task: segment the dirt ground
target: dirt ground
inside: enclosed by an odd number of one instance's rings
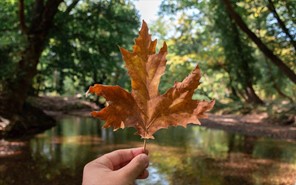
[[[253,136],[268,137],[279,139],[290,140],[296,140],[296,127],[295,122],[296,114],[294,117],[294,124],[289,124],[289,125],[278,123],[273,123],[268,117],[267,113],[255,113],[243,115],[231,114],[225,114],[221,115],[209,113],[207,119],[201,119],[202,126],[215,129],[219,129],[224,130],[228,132],[237,133]],[[34,98],[30,98],[29,101],[38,107],[42,109],[48,114],[53,116],[57,118],[66,114],[70,115],[81,116],[90,116],[90,112],[99,109],[97,105],[88,101],[73,97],[36,97]]]

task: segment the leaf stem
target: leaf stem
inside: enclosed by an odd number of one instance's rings
[[[144,146],[144,151],[146,151],[146,139],[144,139],[144,145],[143,148]]]

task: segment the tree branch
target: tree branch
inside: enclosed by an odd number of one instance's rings
[[[18,3],[19,7],[19,11],[18,14],[19,16],[20,28],[22,32],[26,34],[28,31],[28,29],[25,23],[25,19],[24,8],[24,0],[19,0],[19,5]]]
[[[72,2],[67,8],[65,12],[65,14],[69,14],[72,10],[74,7],[75,9],[75,7],[78,3],[80,0],[73,0]]]
[[[292,69],[291,69],[277,56],[265,45],[259,37],[257,37],[255,33],[250,30],[246,24],[242,19],[238,13],[236,12],[235,11],[231,4],[230,0],[222,0],[227,10],[231,16],[231,17],[242,31],[247,34],[249,38],[253,41],[265,56],[275,65],[294,83],[296,84],[296,75]]]
[[[290,33],[284,22],[282,21],[278,13],[277,12],[275,7],[272,1],[273,0],[268,0],[268,8],[272,13],[276,19],[279,25],[283,31],[290,40],[290,42],[293,46],[294,48],[295,53],[296,51],[296,43],[293,37]]]

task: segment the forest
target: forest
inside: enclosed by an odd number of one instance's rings
[[[148,24],[150,34],[157,42],[156,50],[159,51],[165,41],[168,50],[166,70],[160,81],[159,92],[164,93],[177,82],[182,81],[198,65],[201,71],[201,83],[193,95],[193,99],[203,101],[215,100],[214,108],[210,112],[209,120],[204,122],[205,127],[225,130],[231,133],[247,134],[248,138],[244,139],[232,135],[228,137],[228,156],[235,147],[242,149],[247,142],[256,143],[253,137],[267,137],[293,140],[292,149],[287,153],[294,157],[296,133],[296,19],[296,0],[161,0],[157,20]],[[1,138],[15,139],[31,138],[36,134],[54,128],[61,118],[73,109],[85,108],[81,102],[87,102],[100,109],[107,105],[105,98],[84,95],[89,87],[95,84],[118,85],[129,92],[132,88],[131,81],[121,54],[121,47],[131,51],[143,22],[135,5],[136,0],[1,0],[0,5],[0,127]],[[260,150],[254,152],[256,147],[248,147],[243,150],[249,149],[258,156],[264,153]],[[184,139],[184,143],[190,142],[177,133],[170,130],[166,132],[177,134]],[[295,159],[292,163],[291,172],[295,169]],[[230,125],[230,119],[239,124]],[[85,133],[88,127],[80,131]],[[168,156],[172,149],[168,148]],[[202,165],[195,161],[194,165]],[[181,170],[184,175],[188,171]],[[294,183],[291,177],[289,183]],[[192,133],[199,132],[193,129]],[[204,135],[211,134],[206,131]],[[160,171],[163,166],[158,166]],[[247,183],[248,177],[244,177]],[[55,132],[60,133],[62,129]],[[4,145],[0,145],[3,150]],[[52,114],[53,109],[56,113]]]
[[[188,0],[180,1],[162,1],[158,20],[149,26],[154,37],[159,40],[167,42],[169,52],[167,70],[161,81],[160,91],[165,92],[169,86],[183,78],[198,64],[203,72],[202,85],[195,93],[196,99],[216,99],[216,109],[237,113],[249,113],[255,110],[268,112],[270,117],[291,119],[295,110],[296,82],[295,68],[296,54],[295,6],[296,2],[291,0],[283,1],[272,0],[258,1],[226,0],[220,1],[214,0],[197,2]],[[131,48],[134,39],[141,24],[138,13],[132,1],[92,1],[84,0],[63,1],[59,0],[49,1],[40,1],[6,0],[1,2],[1,39],[0,52],[1,58],[0,77],[0,95],[1,101],[0,112],[1,118],[11,120],[11,124],[20,125],[24,122],[28,122],[25,111],[30,111],[26,100],[30,96],[82,96],[89,86],[96,83],[119,85],[129,90],[130,84],[118,47]]]

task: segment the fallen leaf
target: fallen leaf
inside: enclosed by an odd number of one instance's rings
[[[206,118],[205,112],[211,110],[214,105],[215,101],[206,101],[192,100],[193,93],[200,83],[201,73],[198,66],[181,82],[176,82],[172,88],[161,96],[158,89],[161,77],[165,73],[166,64],[167,46],[165,42],[159,52],[156,54],[156,48],[157,40],[152,41],[148,29],[147,24],[143,21],[142,27],[139,33],[139,37],[135,39],[135,44],[132,53],[123,48],[119,48],[125,62],[125,66],[131,79],[131,85],[132,89],[131,93],[118,86],[112,86],[97,84],[88,88],[88,92],[99,96],[103,96],[109,105],[99,111],[95,111],[91,113],[92,116],[106,121],[103,128],[113,127],[115,131],[117,128],[134,127],[137,129],[137,133],[143,138],[148,139],[154,139],[153,135],[157,130],[171,126],[181,126],[186,127],[188,123],[196,124],[200,124],[198,118]]]

